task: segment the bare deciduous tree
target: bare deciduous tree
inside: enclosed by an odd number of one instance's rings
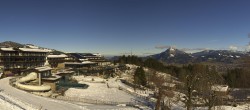
[[[222,84],[223,79],[222,78],[217,72],[216,73],[215,67],[203,66],[203,71],[201,75],[201,80],[200,78],[199,83],[200,85],[198,89],[197,89],[199,93],[201,98],[202,98],[202,102],[204,102],[207,107],[208,105],[208,110],[211,110],[213,106],[217,103],[218,104],[220,98],[215,92],[212,87],[215,87],[215,85]]]
[[[156,100],[157,98],[156,105],[156,110],[164,109],[168,110],[170,110],[171,106],[170,104],[165,105],[165,108],[163,108],[161,105],[162,100],[163,102],[164,97],[168,97],[170,98],[174,97],[174,95],[173,91],[169,88],[163,85],[166,83],[171,83],[171,80],[170,80],[162,75],[157,74],[157,72],[156,71],[152,71],[152,76],[150,78],[150,83],[151,81],[154,85],[156,92],[157,90],[156,95]]]
[[[186,104],[187,110],[191,110],[195,103],[196,104],[203,104],[209,107],[207,108],[210,110],[211,110],[214,105],[219,102],[219,98],[212,89],[212,85],[213,86],[217,84],[221,84],[222,79],[221,79],[222,77],[218,75],[214,68],[209,68],[211,67],[203,65],[199,64],[196,64],[191,66],[190,66],[185,69],[186,71],[186,78],[184,82],[184,92],[186,96],[185,97],[184,103]]]

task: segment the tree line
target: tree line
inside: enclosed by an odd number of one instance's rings
[[[148,67],[154,71],[158,71],[170,74],[178,79],[183,84],[179,89],[185,96],[182,101],[184,102],[188,110],[191,110],[195,103],[194,98],[193,100],[194,95],[198,95],[209,109],[218,104],[222,104],[221,98],[212,91],[211,86],[219,84],[226,84],[233,88],[250,88],[250,80],[248,80],[250,77],[250,71],[246,68],[236,68],[227,70],[226,74],[220,74],[216,71],[216,67],[207,65],[199,64],[189,64],[180,66],[170,65],[165,65],[160,62],[156,60],[151,58],[143,59],[136,56],[122,56],[115,62],[126,64],[134,64],[140,66],[136,70],[134,78],[136,84],[146,86],[149,84],[146,82],[153,82],[156,88],[158,88],[158,93],[156,105],[156,108],[160,108],[162,97],[167,96],[170,94],[173,95],[169,89],[163,87],[163,83],[170,82],[170,80],[162,79],[163,77],[156,75],[156,72],[146,73],[143,71],[142,67]],[[150,78],[145,78],[145,76],[150,76]],[[196,94],[192,93],[196,90]],[[165,107],[168,108],[170,107]]]
[[[115,61],[116,63],[129,64],[134,64],[139,66],[146,67],[162,72],[167,73],[177,78],[181,81],[184,81],[188,73],[187,72],[188,69],[194,68],[195,65],[193,64],[179,66],[171,65],[165,65],[155,59],[151,58],[147,58],[143,59],[139,57],[132,55],[131,57],[130,55],[128,56],[122,55],[124,56],[119,57],[119,59]],[[223,81],[224,84],[228,84],[230,87],[235,88],[250,88],[250,80],[248,80],[250,77],[250,69],[246,68],[250,65],[247,66],[244,66],[244,68],[232,68],[224,71],[227,73],[220,75],[217,76],[223,79],[220,80]],[[215,66],[207,66],[206,68],[218,74],[218,73]],[[245,63],[248,60],[244,60]]]

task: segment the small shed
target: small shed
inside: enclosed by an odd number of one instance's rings
[[[220,95],[218,96],[223,96],[228,95],[228,91],[229,89],[228,85],[213,85],[211,88],[211,90],[215,92],[215,94]]]
[[[167,82],[163,83],[163,86],[167,89],[171,90],[175,90],[176,88],[176,84],[172,83],[168,83]]]

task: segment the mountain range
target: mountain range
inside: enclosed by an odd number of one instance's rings
[[[212,62],[229,63],[235,63],[233,62],[245,56],[249,56],[249,53],[245,52],[238,51],[222,50],[205,50],[200,52],[194,53],[187,53],[183,51],[173,48],[168,48],[167,50],[158,54],[156,54],[148,56],[148,57],[156,59],[164,63],[169,64],[182,64],[193,63],[208,62]]]
[[[235,51],[225,50],[205,50],[200,52],[194,53],[187,53],[178,49],[170,47],[166,50],[160,53],[148,56],[145,58],[153,58],[164,63],[169,64],[186,64],[191,63],[210,62],[231,63],[233,63],[239,59],[250,55],[250,52]],[[20,48],[27,47],[32,48],[49,49],[47,48],[36,46],[32,44],[23,44],[11,41],[0,42],[0,47],[9,47]],[[50,49],[52,54],[60,54],[65,53],[54,49]]]

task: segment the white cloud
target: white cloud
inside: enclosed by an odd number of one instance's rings
[[[157,53],[150,52],[141,53],[144,55],[152,55]]]
[[[167,49],[171,47],[176,48],[176,46],[166,45],[159,45],[154,47],[157,49]]]
[[[122,55],[131,55],[133,53],[129,52],[131,53],[128,52],[119,53]]]
[[[249,51],[250,49],[250,45],[247,45],[245,48],[245,50]]]
[[[234,45],[230,45],[229,48],[229,50],[235,51],[238,50],[238,47]]]
[[[209,48],[182,48],[179,50],[186,51],[198,51],[209,50]]]

